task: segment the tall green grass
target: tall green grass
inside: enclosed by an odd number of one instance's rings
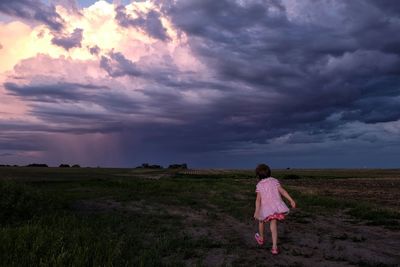
[[[201,264],[201,256],[195,251],[203,251],[212,247],[220,247],[218,243],[206,238],[194,240],[183,232],[182,217],[169,215],[166,213],[150,214],[140,211],[114,211],[86,213],[73,210],[67,205],[65,199],[49,197],[50,191],[10,181],[0,181],[1,226],[0,231],[0,266],[130,266],[183,266],[186,258],[198,257],[198,264]],[[147,188],[129,183],[131,189],[135,187],[139,190]],[[113,193],[127,192],[118,190]],[[149,190],[150,195],[156,191]]]
[[[374,205],[363,201],[346,199],[342,199],[312,194],[303,193],[292,188],[289,189],[291,193],[298,203],[298,206],[302,208],[302,210],[312,213],[317,213],[327,214],[323,212],[325,211],[328,213],[334,211],[342,211],[347,214],[358,220],[364,221],[368,224],[373,225],[379,225],[391,229],[400,229],[400,213],[395,211]]]
[[[17,224],[45,214],[51,210],[56,209],[59,203],[53,202],[54,196],[47,196],[35,189],[20,183],[17,183],[13,181],[5,180],[6,181],[0,180],[0,225]]]

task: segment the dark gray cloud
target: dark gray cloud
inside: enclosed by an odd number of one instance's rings
[[[31,131],[31,129],[34,129],[33,125],[28,126],[25,121],[25,126],[21,124],[17,123],[13,123],[7,122],[0,120],[0,126],[4,129],[0,135],[0,147],[2,151],[7,151],[1,156],[9,156],[18,155],[18,153],[23,152],[43,151],[45,146],[45,140],[42,138],[38,138],[39,134]],[[21,131],[24,127],[28,132]]]
[[[66,132],[72,134],[116,134],[120,144],[121,164],[130,164],[130,160],[168,162],[172,160],[206,166],[252,166],[254,162],[266,159],[273,164],[295,166],[360,166],[365,162],[374,163],[374,158],[365,156],[371,150],[383,160],[377,166],[388,166],[395,163],[390,158],[399,153],[398,147],[400,90],[400,45],[398,11],[393,1],[296,1],[296,5],[290,6],[279,0],[261,1],[210,1],[180,0],[174,1],[160,1],[161,12],[171,20],[181,33],[185,33],[192,51],[205,67],[205,73],[186,72],[174,65],[171,56],[152,60],[147,57],[133,61],[121,52],[101,53],[100,66],[114,83],[105,86],[63,81],[48,77],[48,83],[27,82],[23,86],[17,81],[8,81],[4,87],[9,93],[29,101],[31,115],[49,123],[48,132]],[[141,14],[135,19],[131,18],[123,7],[118,6],[116,19],[124,27],[138,27],[162,41],[168,38],[157,13]],[[118,79],[130,80],[130,85],[126,88],[118,83]],[[90,52],[98,55],[98,47],[91,47]],[[388,146],[397,148],[390,153]]]
[[[93,55],[97,55],[99,54],[101,50],[99,46],[96,45],[92,47],[87,47],[89,48],[89,52]]]
[[[115,52],[110,52],[109,57],[103,56],[101,57],[100,66],[102,68],[107,71],[108,74],[113,77],[118,77],[126,75],[136,76],[140,76],[142,74],[137,65],[130,60],[125,57],[124,55],[119,52],[113,53]]]
[[[69,35],[61,35],[61,34],[52,38],[52,43],[65,49],[68,50],[74,47],[81,47],[81,43],[83,36],[83,30],[79,28],[77,28]]]
[[[140,108],[140,104],[132,98],[119,92],[112,92],[108,87],[100,85],[72,83],[59,82],[48,84],[34,84],[20,85],[10,82],[4,84],[5,89],[11,94],[26,100],[30,101],[30,114],[52,124],[49,127],[42,124],[22,124],[16,123],[2,124],[7,129],[36,132],[39,131],[59,133],[71,133],[78,134],[100,132],[105,133],[119,131],[125,126],[118,121],[123,117],[125,112],[131,113]]]
[[[8,152],[4,153],[0,153],[0,157],[5,157],[12,156],[15,154],[11,153],[6,153]]]
[[[400,7],[398,1],[394,0],[383,0],[379,1],[369,0],[370,4],[375,6],[381,9],[384,13],[388,13],[391,15],[399,15],[400,13]]]
[[[100,63],[100,67],[106,71],[111,77],[115,78],[124,76],[128,76],[136,78],[141,78],[147,82],[151,82],[160,88],[167,87],[183,91],[193,89],[191,88],[225,90],[231,90],[232,88],[228,83],[211,80],[205,80],[200,78],[196,73],[189,71],[183,71],[173,64],[173,60],[170,56],[164,55],[161,61],[153,62],[146,57],[142,58],[136,62],[134,62],[126,57],[120,52],[111,51],[111,52],[101,57]],[[148,94],[147,88],[143,93]],[[154,93],[151,89],[150,93]]]
[[[137,12],[139,13],[135,14],[139,17],[133,18],[128,14],[126,12],[126,8],[122,5],[116,6],[116,16],[115,18],[120,25],[124,27],[138,27],[149,35],[153,37],[164,41],[169,39],[166,29],[163,26],[161,22],[160,15],[157,11],[152,10],[145,14]]]
[[[49,26],[53,30],[57,31],[61,31],[63,28],[64,21],[56,11],[53,5],[45,5],[42,1],[38,0],[20,0],[14,1],[0,0],[0,12],[5,14],[23,19],[30,21],[35,21],[43,23]]]
[[[357,110],[360,117],[352,119],[368,122],[394,121],[400,118],[397,112],[386,112],[371,119],[365,116],[371,108],[371,101],[360,101],[372,94],[391,97],[400,95],[399,80],[393,78],[399,76],[400,64],[399,52],[396,48],[400,37],[394,32],[400,28],[400,21],[391,13],[386,11],[394,2],[381,3],[358,1],[325,2],[326,7],[334,14],[328,26],[324,25],[324,18],[304,21],[291,18],[287,7],[279,1],[248,1],[244,2],[226,1],[177,1],[174,5],[164,6],[164,12],[170,16],[175,25],[188,34],[193,51],[211,68],[215,70],[220,79],[234,81],[248,85],[254,89],[254,94],[240,97],[234,94],[230,95],[221,103],[225,110],[234,110],[234,103],[244,107],[236,111],[262,129],[264,125],[292,128],[299,124],[311,123],[316,127],[320,126],[328,116],[336,112]],[[304,1],[304,5],[310,12],[321,13],[310,1]],[[274,99],[267,96],[273,94],[279,96]]]
[[[75,100],[73,101],[84,100],[89,98],[96,93],[95,89],[103,89],[108,87],[102,86],[98,86],[90,84],[82,84],[65,82],[61,82],[46,84],[37,84],[19,85],[15,83],[11,82],[6,82],[4,85],[5,89],[11,94],[23,97],[33,101],[44,102],[53,102]]]
[[[81,15],[79,8],[79,4],[78,4],[77,0],[50,0],[50,2],[54,5],[60,5],[67,9],[68,11],[73,13],[76,14]]]
[[[34,140],[27,140],[25,135],[21,139],[21,135],[19,137],[12,141],[8,140],[5,142],[1,140],[0,141],[0,148],[1,146],[2,150],[19,151],[40,151],[44,148],[39,144],[34,142]]]

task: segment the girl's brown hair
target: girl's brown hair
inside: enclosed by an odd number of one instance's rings
[[[265,164],[259,164],[256,168],[255,170],[257,178],[261,180],[262,179],[267,178],[271,176],[271,170],[269,166]]]

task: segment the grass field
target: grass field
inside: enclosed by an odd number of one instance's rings
[[[296,200],[298,208],[292,210],[285,222],[279,224],[279,243],[282,253],[276,257],[269,254],[270,238],[267,234],[267,245],[259,249],[253,239],[257,226],[253,218],[256,180],[252,171],[240,170],[188,170],[184,171],[132,169],[78,168],[47,168],[1,167],[0,172],[0,266],[400,266],[400,170],[295,170],[277,170],[272,173]]]

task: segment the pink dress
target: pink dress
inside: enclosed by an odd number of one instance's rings
[[[260,193],[261,199],[261,204],[259,212],[259,221],[269,221],[273,219],[283,220],[288,213],[289,213],[289,209],[285,203],[284,203],[278,190],[280,184],[278,180],[272,177],[271,177],[260,180],[256,187],[256,192]]]

